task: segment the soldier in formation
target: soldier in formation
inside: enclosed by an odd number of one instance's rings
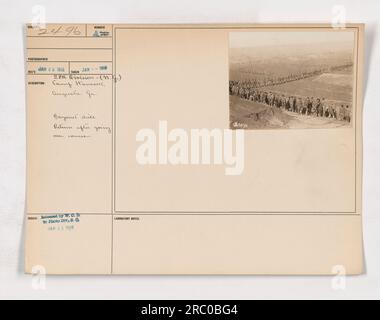
[[[351,109],[348,105],[344,106],[344,105],[337,106],[323,98],[313,97],[303,97],[291,95],[287,95],[270,91],[265,91],[251,87],[249,85],[234,81],[230,81],[229,90],[230,94],[238,96],[243,99],[258,102],[273,107],[280,108],[284,110],[310,116],[318,117],[333,118],[342,121],[351,122]]]

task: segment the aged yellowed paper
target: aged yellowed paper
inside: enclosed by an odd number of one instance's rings
[[[362,155],[363,45],[364,25],[351,24],[341,28],[320,24],[288,25],[155,25],[49,24],[45,26],[27,26],[27,54],[26,58],[28,162],[26,242],[26,273],[41,269],[50,274],[331,274],[338,272],[360,275],[363,271],[361,207]]]

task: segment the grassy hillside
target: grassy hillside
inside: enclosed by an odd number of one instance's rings
[[[302,115],[267,106],[259,103],[242,99],[236,96],[230,96],[230,129],[265,129],[288,128],[327,128],[346,127],[350,125],[348,122],[339,121],[335,119],[325,118],[318,118],[310,116]]]
[[[286,83],[281,85],[264,87],[266,91],[272,91],[286,94],[287,95],[294,95],[324,98],[328,100],[337,101],[341,101],[351,105],[352,97],[352,75],[340,73],[326,73],[319,76]]]

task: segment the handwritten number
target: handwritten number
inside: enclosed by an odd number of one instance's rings
[[[46,28],[40,29],[38,33],[39,36],[51,34],[51,35],[55,35],[62,34],[65,36],[75,35],[76,36],[80,36],[82,33],[79,27],[77,26],[70,26],[66,28],[62,27],[64,26],[58,26],[60,27],[50,29],[50,30]]]

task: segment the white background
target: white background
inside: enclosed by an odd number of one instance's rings
[[[267,299],[271,298],[304,299],[331,299],[380,298],[380,174],[380,60],[379,25],[380,1],[376,0],[319,0],[315,1],[295,0],[245,0],[210,0],[147,0],[143,1],[123,0],[40,0],[0,0],[0,298],[20,298],[45,299],[62,298],[169,299]],[[346,278],[346,290],[334,290],[332,277],[152,277],[128,277],[124,276],[104,277],[47,277],[45,290],[34,290],[32,277],[23,275],[23,230],[25,198],[25,127],[24,41],[23,24],[33,20],[33,6],[45,5],[47,22],[92,23],[249,23],[283,22],[287,23],[308,22],[332,22],[333,6],[344,5],[348,22],[366,22],[366,48],[364,126],[364,230],[366,275]]]

